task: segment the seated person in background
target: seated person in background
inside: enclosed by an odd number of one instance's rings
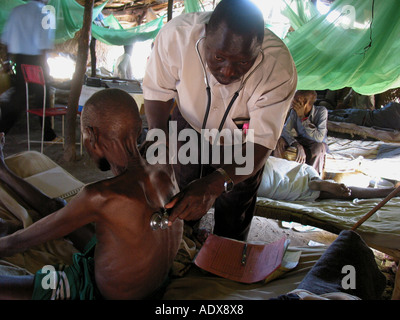
[[[325,89],[327,90],[322,90],[316,91],[317,93],[317,100],[314,105],[318,105],[326,107],[328,109],[336,109],[339,101],[343,100],[343,89],[337,90],[333,90]]]
[[[45,289],[41,284],[48,274],[40,271],[31,276],[0,276],[0,298],[6,299],[17,298],[49,299],[54,298],[87,299],[92,298],[115,299],[141,299],[153,294],[165,281],[180,244],[184,224],[178,219],[167,229],[151,230],[150,223],[152,214],[162,208],[178,190],[170,165],[149,165],[145,159],[140,156],[136,143],[138,135],[141,131],[141,122],[137,106],[133,98],[127,92],[117,89],[105,89],[94,94],[86,103],[83,109],[81,127],[85,148],[101,170],[111,170],[116,177],[87,185],[65,206],[46,197],[28,183],[16,177],[6,166],[2,156],[0,163],[0,178],[4,182],[38,212],[43,215],[40,219],[25,229],[14,232],[15,226],[9,227],[4,221],[0,222],[0,229],[5,233],[12,233],[0,239],[0,257],[8,256],[49,240],[63,237],[94,222],[97,242],[83,254],[75,254],[74,264],[57,273],[58,280],[56,288]]]
[[[358,93],[352,89],[350,89],[349,93],[344,97],[343,102],[338,104],[338,109],[345,108],[363,109],[368,110],[374,110],[375,108],[375,99],[374,95],[362,95]]]
[[[387,129],[400,130],[400,104],[395,102],[391,102],[382,108],[373,110],[353,109],[346,109],[328,110],[328,120],[331,121],[338,122],[353,123],[360,126],[371,127],[383,129]]]
[[[133,47],[133,45],[125,45],[124,48],[124,54],[123,54],[119,57],[115,63],[115,66],[113,76],[122,79],[134,79],[132,72],[131,58]]]
[[[361,199],[376,198],[384,198],[396,188],[372,188],[348,187],[344,184],[326,180],[322,180],[314,168],[308,165],[282,159],[270,156],[265,165],[262,180],[257,195],[263,197],[275,200],[296,201],[312,201],[326,199],[351,200],[357,198]]]
[[[291,147],[296,149],[295,161],[301,163],[306,163],[314,167],[321,176],[324,165],[324,160],[327,149],[326,141],[327,139],[327,122],[328,112],[326,108],[322,106],[314,106],[317,96],[316,92],[311,90],[298,90],[293,99],[290,111],[282,132],[281,136],[273,153],[274,157],[284,158],[286,150]]]

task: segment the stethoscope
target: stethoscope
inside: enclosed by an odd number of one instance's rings
[[[207,75],[206,70],[205,64],[202,58],[198,47],[200,42],[205,39],[205,35],[197,40],[195,47],[197,54],[201,64],[204,76],[205,86],[206,84],[207,100],[207,104],[206,111],[204,116],[201,130],[203,131],[205,129],[208,118],[211,105],[211,91]],[[252,75],[261,65],[264,59],[264,52],[260,49],[261,56],[261,60],[245,79],[242,79],[241,83],[238,89],[234,94],[230,101],[226,110],[225,111],[219,126],[218,128],[218,132],[222,132],[221,131],[224,125],[227,117],[234,103],[239,95],[239,93],[242,89],[247,81]],[[203,165],[201,165],[200,174],[200,178],[202,178],[203,170]],[[214,142],[215,143],[218,139],[215,139]]]
[[[204,80],[206,85],[207,99],[207,105],[205,114],[202,125],[202,130],[205,129],[208,118],[211,105],[211,91],[206,71],[205,65],[200,53],[198,46],[201,41],[205,39],[205,37],[202,37],[196,41],[195,47],[197,54],[202,66],[204,76]],[[262,56],[261,60],[258,64],[244,80],[243,78],[238,90],[234,94],[229,103],[218,128],[218,133],[221,132],[227,117],[234,103],[239,95],[239,93],[242,89],[247,81],[251,76],[261,65],[264,59],[264,53],[260,48],[260,52]],[[152,230],[165,229],[168,227],[168,219],[169,215],[168,211],[163,207],[162,209],[153,213],[150,220],[150,226]],[[203,172],[203,165],[201,161],[200,172],[200,178],[202,178]],[[214,141],[215,144],[218,139],[218,136]]]

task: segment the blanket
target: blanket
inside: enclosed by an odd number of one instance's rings
[[[386,280],[384,276],[377,267],[373,253],[357,233],[350,231],[342,231],[334,242],[330,246],[305,277],[300,284],[297,289],[303,289],[319,295],[334,292],[342,292],[362,298],[360,299],[373,300],[380,299],[386,284]]]

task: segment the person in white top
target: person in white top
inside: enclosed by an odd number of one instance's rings
[[[215,234],[238,239],[246,238],[254,211],[257,189],[260,183],[263,165],[274,148],[283,128],[284,121],[297,85],[297,74],[293,60],[287,48],[279,38],[264,26],[263,16],[259,9],[249,0],[222,0],[212,12],[183,14],[169,21],[159,32],[149,59],[143,83],[144,106],[150,131],[157,128],[167,133],[170,127],[175,128],[168,120],[171,114],[179,135],[185,129],[192,129],[201,138],[206,129],[233,132],[239,129],[248,136],[239,142],[240,148],[230,148],[245,155],[245,164],[239,162],[237,153],[233,153],[231,163],[224,157],[213,163],[201,151],[200,142],[195,145],[199,155],[198,162],[183,163],[179,157],[179,150],[185,143],[177,139],[178,158],[174,163],[175,174],[181,190],[165,207],[169,210],[171,222],[178,218],[188,221],[198,221],[214,204],[215,208]],[[224,146],[230,145],[229,139],[217,141],[222,152],[231,153]],[[149,146],[148,142],[142,146],[142,153]],[[251,169],[241,171],[245,166]],[[170,150],[173,141],[169,141]]]
[[[15,90],[11,98],[12,104],[9,109],[2,109],[2,118],[0,131],[7,133],[15,123],[26,108],[25,95],[25,84],[21,68],[21,64],[36,65],[41,66],[43,70],[46,82],[48,82],[48,68],[46,58],[46,52],[53,48],[55,33],[54,27],[48,24],[48,21],[55,20],[54,16],[51,10],[46,10],[45,5],[48,1],[46,0],[32,0],[24,4],[16,7],[12,10],[4,27],[1,38],[1,42],[7,46],[7,50],[9,57],[16,65]],[[34,106],[42,106],[43,92],[43,88],[33,83],[30,87],[30,93],[33,93],[35,98]],[[45,140],[50,141],[56,138],[56,133],[52,130],[50,118],[46,118],[45,125]],[[50,96],[47,91],[46,96],[46,108],[50,106]]]
[[[329,199],[345,200],[379,198],[383,198],[387,196],[397,188],[395,187],[387,187],[375,188],[350,186],[346,186],[344,183],[336,182],[332,180],[322,180],[316,169],[307,164],[288,160],[270,156],[265,164],[261,183],[257,193],[259,197],[267,198],[280,201],[300,201],[311,202],[316,200]]]

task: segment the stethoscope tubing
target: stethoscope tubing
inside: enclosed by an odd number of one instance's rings
[[[195,47],[196,51],[202,67],[203,71],[206,88],[207,98],[207,103],[206,110],[202,125],[201,132],[205,129],[207,122],[210,110],[211,104],[211,91],[207,76],[205,65],[200,53],[198,46],[200,42],[205,39],[205,35],[197,40]],[[244,80],[242,80],[241,84],[237,91],[234,94],[229,103],[227,108],[224,113],[223,117],[218,128],[218,132],[222,132],[221,131],[226,121],[226,119],[234,103],[238,97],[240,92],[244,86],[247,81],[252,75],[261,65],[264,59],[264,53],[260,48],[260,52],[262,56],[261,60],[258,64]],[[202,177],[203,165],[201,165],[200,178]],[[218,136],[214,141],[214,144],[218,140]]]
[[[203,119],[202,130],[205,128],[208,118],[211,105],[211,91],[207,76],[205,65],[198,48],[200,41],[205,40],[205,35],[197,40],[195,47],[198,56],[202,66],[206,88],[207,96],[207,105],[205,115]],[[260,52],[262,56],[261,60],[256,67],[251,72],[242,82],[240,86],[233,96],[228,106],[220,123],[218,131],[221,131],[223,126],[230,111],[235,101],[239,95],[239,93],[242,89],[247,81],[251,76],[261,65],[264,59],[264,53],[260,48]]]

